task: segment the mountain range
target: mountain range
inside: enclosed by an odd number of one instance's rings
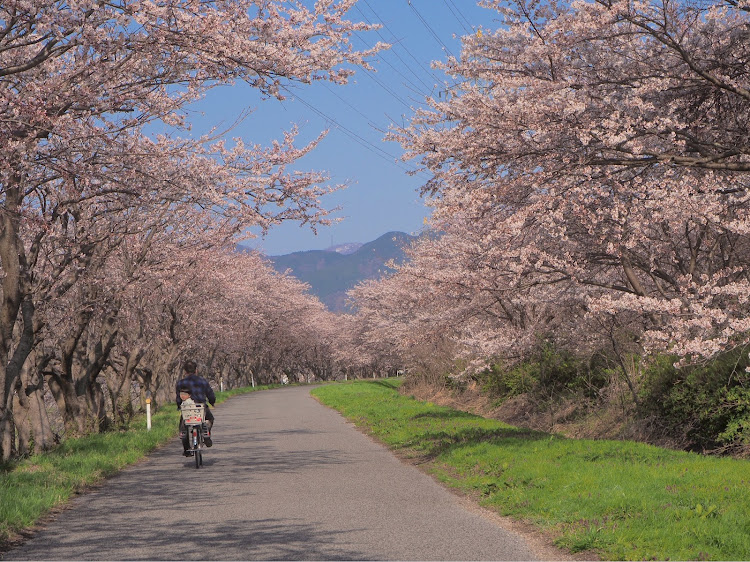
[[[333,312],[347,312],[346,292],[362,281],[379,278],[391,270],[385,264],[392,260],[396,263],[401,263],[404,259],[404,247],[418,237],[395,231],[387,233],[373,241],[365,244],[353,243],[336,245],[324,250],[313,250],[268,257],[274,268],[281,273],[288,271],[298,279],[310,285],[310,292],[316,296]]]

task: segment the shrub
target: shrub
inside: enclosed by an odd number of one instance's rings
[[[644,383],[641,390],[641,416],[658,418],[666,435],[683,443],[686,448],[693,450],[732,450],[750,444],[750,376],[745,370],[748,365],[747,348],[738,348],[719,355],[708,362],[676,368],[675,364],[677,357],[666,355],[651,358],[644,372]]]
[[[505,369],[501,363],[496,363],[482,372],[476,377],[481,386],[483,392],[494,398],[505,399],[531,392],[538,383],[538,371],[532,363],[522,362],[513,367]]]
[[[506,366],[499,362],[477,375],[477,379],[486,393],[501,400],[528,393],[536,395],[547,396],[568,393],[581,394],[589,398],[595,397],[602,388],[607,385],[610,378],[607,361],[601,361],[601,353],[590,359],[581,358],[568,351],[558,349],[552,344],[546,341],[540,343],[529,357],[513,365]]]

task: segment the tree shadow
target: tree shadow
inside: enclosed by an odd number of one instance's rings
[[[439,419],[470,418],[475,419],[483,419],[481,416],[460,410],[447,410],[424,412],[412,416],[412,419],[428,418]]]
[[[395,390],[399,388],[401,381],[386,379],[381,379],[379,380],[373,380],[365,381],[369,384],[373,385],[382,386],[391,390]]]
[[[147,462],[117,474],[85,494],[75,497],[62,512],[50,517],[45,525],[27,534],[22,544],[0,554],[0,560],[68,559],[79,560],[210,560],[213,552],[220,552],[222,559],[251,560],[361,560],[371,558],[373,552],[365,553],[350,542],[346,535],[363,531],[357,528],[328,529],[296,518],[293,512],[280,518],[259,518],[255,506],[261,499],[253,483],[259,479],[300,472],[314,465],[339,465],[353,462],[343,451],[318,449],[287,451],[263,444],[245,442],[242,447],[224,448],[216,444],[204,452],[204,465],[196,470],[193,457],[182,457],[182,443],[177,438],[167,446],[155,451]],[[219,506],[231,516],[218,522],[206,519],[207,506]]]
[[[360,529],[321,530],[318,526],[291,519],[239,519],[216,522],[201,520],[197,504],[191,516],[188,506],[183,506],[182,516],[175,518],[169,528],[150,525],[147,511],[142,519],[128,519],[110,528],[99,528],[92,532],[90,517],[66,524],[66,533],[57,533],[46,536],[44,541],[31,541],[19,548],[6,553],[6,560],[26,560],[58,558],[85,560],[211,560],[211,552],[222,552],[222,559],[247,560],[365,560],[372,557],[346,543],[346,536]]]
[[[503,428],[493,428],[469,427],[449,429],[424,430],[409,440],[402,443],[401,448],[410,448],[420,452],[421,462],[428,462],[454,449],[489,442],[498,446],[514,446],[523,442],[536,441],[548,439],[552,436],[544,432],[527,429],[511,427]]]

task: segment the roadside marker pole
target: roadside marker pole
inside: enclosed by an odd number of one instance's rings
[[[150,431],[152,426],[151,419],[151,399],[147,397],[146,402],[147,424],[147,430]]]

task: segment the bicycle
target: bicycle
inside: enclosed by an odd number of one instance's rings
[[[202,451],[205,447],[205,437],[208,430],[205,417],[205,404],[197,403],[190,398],[183,400],[180,407],[183,424],[183,428],[188,437],[188,452],[194,457],[196,470],[203,465]]]

